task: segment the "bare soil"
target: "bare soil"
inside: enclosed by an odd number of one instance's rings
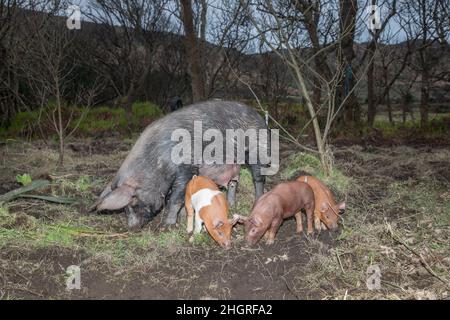
[[[137,268],[131,265],[118,268],[107,260],[100,259],[81,245],[73,246],[53,244],[38,248],[32,248],[11,242],[0,248],[0,299],[220,299],[318,299],[341,298],[349,294],[356,298],[389,298],[396,297],[417,298],[416,293],[410,293],[408,288],[416,290],[425,290],[440,282],[420,266],[420,260],[413,263],[421,271],[407,279],[410,287],[403,287],[404,278],[398,269],[387,269],[383,275],[385,281],[390,284],[380,295],[367,296],[360,292],[368,292],[364,285],[364,279],[358,274],[359,279],[354,281],[344,274],[337,277],[336,273],[354,268],[362,262],[357,247],[343,237],[344,230],[317,232],[309,238],[295,233],[295,222],[287,219],[279,231],[274,244],[270,246],[263,243],[251,248],[244,244],[242,227],[238,227],[233,234],[233,249],[226,251],[211,243],[196,246],[189,243],[183,243],[161,249],[150,246],[145,251],[155,251],[155,262]],[[433,154],[442,150],[440,146],[409,146],[418,153],[430,155],[426,168],[418,166],[400,150],[391,150],[382,144],[355,146],[345,143],[339,143],[336,148],[335,157],[336,167],[352,178],[364,193],[356,190],[347,194],[350,207],[346,215],[355,215],[352,205],[356,208],[361,202],[378,203],[390,196],[386,184],[421,181],[425,175],[441,184],[443,193],[449,181],[450,159],[434,159]],[[130,143],[113,141],[95,142],[78,141],[68,145],[72,158],[90,157],[95,154],[107,156],[112,153],[118,155],[112,165],[106,162],[78,161],[73,164],[74,174],[88,174],[109,179],[120,164],[120,160],[129,149]],[[387,221],[392,222],[416,213],[399,208],[383,208],[388,212],[382,219],[378,216],[370,215],[364,218],[367,224],[373,223],[376,227]],[[81,266],[81,290],[66,291],[65,270],[70,265]],[[19,187],[11,173],[17,170],[4,168],[0,175],[0,194]],[[115,214],[102,226],[95,226],[125,233],[123,214]],[[45,223],[56,220],[58,212],[35,210],[34,217]],[[158,226],[161,220],[157,217],[139,233],[159,234]],[[31,201],[24,205],[15,205],[10,208],[11,213],[25,212],[33,216],[26,207],[37,204]],[[327,272],[327,259],[333,259],[336,270]],[[79,207],[74,219],[86,215],[84,208]],[[281,179],[277,175],[268,181],[269,188]],[[444,231],[444,245],[449,238],[448,227]],[[336,250],[341,250],[342,260],[335,258]],[[95,195],[101,190],[98,185],[90,191]],[[16,217],[16,224],[10,228],[23,228]],[[345,228],[356,228],[349,219]],[[3,156],[9,156],[10,150],[3,149]],[[319,273],[318,277],[311,281],[311,276]],[[402,297],[402,291],[409,292]],[[441,263],[445,257],[440,255]],[[44,167],[44,176],[48,174]],[[366,270],[360,270],[363,276]],[[443,277],[448,276],[442,271]]]

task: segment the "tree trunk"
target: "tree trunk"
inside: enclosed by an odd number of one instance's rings
[[[186,51],[189,63],[189,71],[191,78],[191,82],[193,102],[204,100],[205,94],[204,74],[201,65],[201,56],[199,51],[199,47],[193,21],[192,5],[191,0],[180,0],[182,8],[181,9],[181,14],[184,27],[185,35],[184,39]]]
[[[428,72],[425,68],[422,73],[421,90],[420,112],[421,122],[420,120],[420,125],[423,127],[427,125],[428,121],[428,114],[429,92],[429,77]]]
[[[345,75],[340,87],[339,104],[345,100],[343,108],[345,120],[354,123],[360,121],[360,108],[353,88],[355,87],[355,79],[353,72],[352,62],[355,56],[355,53],[353,48],[354,42],[356,23],[356,16],[358,8],[357,0],[340,0],[340,23],[341,27],[340,34],[340,44],[342,50],[338,50],[339,54],[338,58],[342,63],[341,68],[343,68]]]
[[[59,147],[59,155],[57,165],[58,169],[63,167],[64,157],[64,129],[62,119],[62,110],[61,101],[59,93],[59,89],[57,89],[57,97],[56,95],[57,103],[58,122],[57,125],[58,129]]]
[[[390,124],[393,124],[392,108],[391,104],[390,95],[390,91],[391,90],[387,89],[386,94],[386,103],[388,112],[388,116]]]
[[[372,129],[376,114],[376,104],[374,90],[374,64],[373,57],[375,52],[374,43],[372,42],[367,49],[369,52],[368,56],[369,62],[367,74],[367,90],[368,108],[367,113],[368,111],[368,126]]]

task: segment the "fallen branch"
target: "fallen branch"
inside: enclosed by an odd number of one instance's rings
[[[418,257],[425,270],[429,272],[432,276],[436,278],[444,284],[450,289],[450,285],[448,281],[437,274],[436,274],[428,264],[423,257],[421,253],[418,252],[412,248],[405,242],[401,240],[401,239],[394,235],[393,231],[389,226],[388,230],[391,237],[400,244],[404,246],[405,248]]]
[[[31,198],[38,199],[50,202],[62,204],[73,204],[77,202],[78,200],[79,199],[72,198],[60,197],[52,196],[38,195],[34,195],[23,194],[18,196],[18,197],[25,198]]]
[[[16,198],[21,196],[23,194],[36,189],[48,186],[51,183],[47,180],[35,180],[28,185],[11,191],[4,194],[0,196],[0,202],[5,202],[10,201]]]
[[[103,237],[110,238],[127,237],[129,234],[129,232],[121,233],[108,234],[100,233],[87,233],[83,232],[85,233],[80,233],[76,234],[76,236],[83,237]]]

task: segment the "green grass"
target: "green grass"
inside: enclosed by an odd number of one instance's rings
[[[72,180],[67,178],[62,178],[55,180],[54,185],[57,187],[54,189],[58,190],[58,194],[62,196],[75,196],[80,197],[86,199],[92,199],[92,188],[96,186],[100,181],[94,181],[92,177],[87,175],[81,175],[76,180]]]
[[[142,128],[149,124],[152,121],[162,116],[162,112],[160,108],[154,104],[150,102],[146,101],[147,102],[137,102],[132,105],[132,121],[135,128]]]
[[[116,108],[105,106],[100,106],[87,109],[77,106],[63,106],[64,125],[70,120],[69,131],[76,129],[75,134],[81,136],[89,136],[113,132],[128,132],[128,128],[139,131],[156,119],[162,116],[162,111],[160,107],[148,101],[133,102],[131,114],[131,119],[128,119],[124,108]],[[40,110],[21,112],[14,116],[8,128],[1,128],[0,132],[0,136],[5,137],[18,137],[35,138],[40,137],[38,125],[39,123],[47,138],[58,139],[54,132],[53,124],[45,114],[51,114],[55,104],[49,103],[49,105],[43,108],[41,118],[39,118]],[[72,118],[68,117],[72,114]]]
[[[381,118],[376,119],[374,123],[374,128],[380,130],[384,138],[390,139],[394,139],[414,134],[419,134],[428,139],[450,136],[450,129],[449,125],[450,121],[450,114],[437,114],[430,117],[430,120],[426,127],[421,127],[420,121],[420,117],[418,117],[414,120],[408,120],[404,122],[396,122],[392,124],[385,119]]]
[[[229,214],[230,216],[235,213],[243,215],[248,215],[253,205],[254,199],[254,187],[251,172],[247,168],[243,168],[240,172],[239,182],[237,191],[236,196],[236,201],[235,208]]]
[[[71,249],[82,249],[86,252],[93,255],[107,256],[108,260],[116,266],[123,266],[149,257],[145,256],[156,250],[159,255],[163,252],[173,250],[184,245],[188,245],[188,239],[184,229],[180,228],[158,233],[145,230],[135,233],[118,232],[110,229],[104,225],[108,217],[102,216],[95,216],[85,217],[69,220],[65,219],[57,222],[51,223],[22,214],[10,214],[3,205],[0,214],[0,249],[13,245],[18,245],[31,250],[55,246]],[[197,239],[194,245],[201,246],[211,243],[204,232]],[[33,222],[25,224],[22,220],[18,226],[18,217],[22,215]],[[97,227],[94,225],[102,225]]]
[[[292,180],[298,177],[300,171],[304,171],[322,180],[326,185],[334,187],[337,190],[342,193],[347,193],[352,183],[351,178],[346,176],[338,169],[336,167],[332,169],[331,174],[327,176],[323,172],[320,160],[316,157],[310,154],[302,152],[300,153],[291,155],[286,161],[286,165],[281,172],[281,180]]]

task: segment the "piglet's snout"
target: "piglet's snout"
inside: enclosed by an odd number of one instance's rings
[[[228,250],[231,249],[231,241],[225,241],[223,244],[224,249]]]

